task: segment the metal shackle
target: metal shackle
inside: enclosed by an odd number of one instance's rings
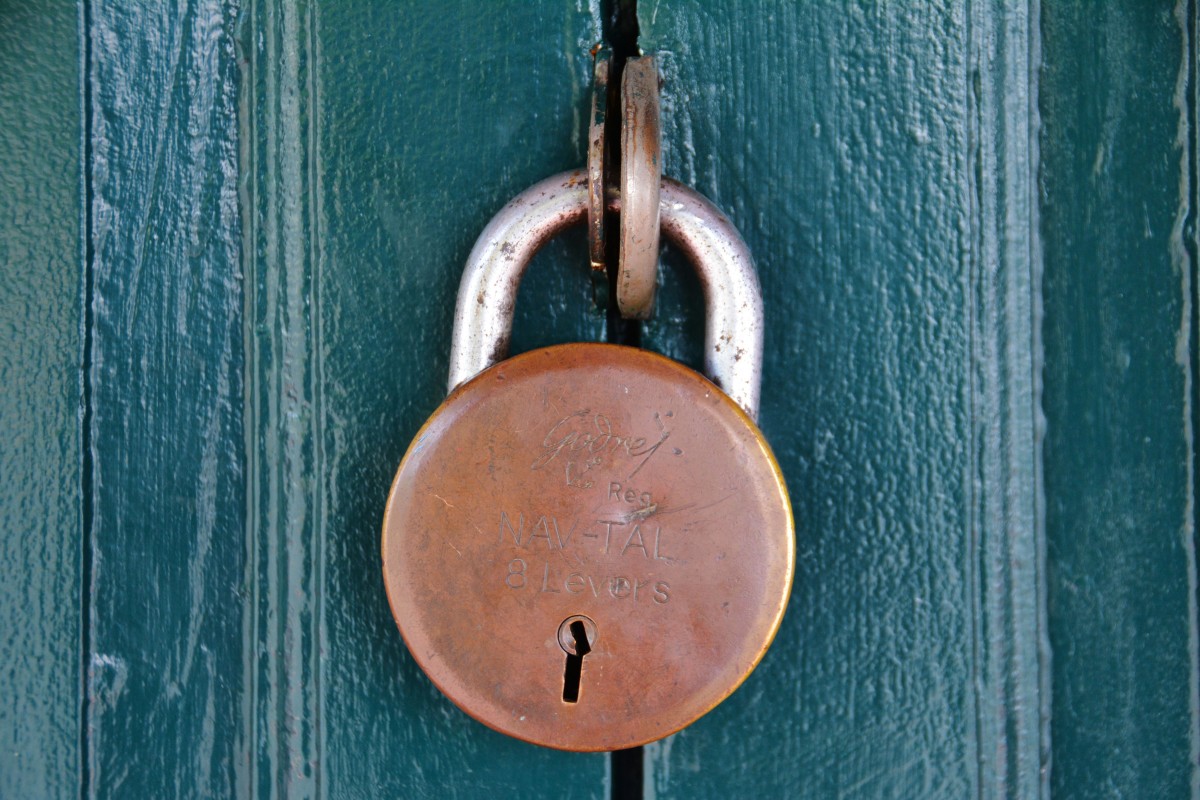
[[[586,219],[588,207],[588,178],[585,170],[573,170],[545,179],[516,196],[495,215],[481,233],[468,258],[459,289],[450,356],[449,390],[454,388],[507,357],[520,278],[537,250],[559,232]],[[752,420],[757,420],[763,352],[763,314],[761,294],[750,252],[733,224],[706,197],[666,177],[661,183],[660,214],[662,233],[686,255],[697,271],[705,299],[706,313],[704,374],[744,410]]]

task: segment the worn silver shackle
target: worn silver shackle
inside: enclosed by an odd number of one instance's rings
[[[507,357],[519,282],[536,251],[559,232],[586,219],[588,208],[588,182],[585,170],[573,170],[545,179],[516,196],[495,215],[481,233],[468,258],[460,286],[454,321],[448,386],[451,390]],[[692,262],[700,280],[706,305],[705,374],[753,419],[757,421],[763,354],[763,315],[761,293],[750,252],[733,224],[705,197],[674,180],[662,179],[660,201],[661,230]]]

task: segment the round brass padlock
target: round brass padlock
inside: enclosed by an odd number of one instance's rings
[[[462,343],[488,342],[480,310],[509,295],[533,250],[555,230],[583,218],[587,188],[572,173],[541,183],[512,202],[479,239],[460,292],[451,383],[458,386],[422,428],[402,461],[389,496],[383,529],[384,578],[391,608],[410,652],[434,683],[466,713],[496,730],[543,746],[582,751],[619,750],[659,739],[692,723],[736,689],[760,660],[779,626],[790,590],[794,564],[793,526],[786,488],[771,452],[743,405],[753,411],[758,385],[741,387],[743,406],[692,369],[647,351],[605,344],[570,344],[538,350],[496,363],[463,382],[474,367],[500,358],[511,322],[511,299],[494,328],[500,333],[481,362],[460,359]],[[664,233],[679,240],[668,203],[680,193],[664,185]],[[710,291],[716,274],[697,259]],[[761,348],[761,333],[745,345]],[[736,383],[737,372],[717,375]]]

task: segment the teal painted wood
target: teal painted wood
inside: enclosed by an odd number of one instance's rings
[[[87,4],[89,155],[91,309],[91,439],[92,472],[89,559],[85,795],[97,797],[229,797],[247,788],[246,667],[257,651],[243,636],[246,584],[243,404],[243,301],[238,208],[236,9],[217,0],[177,5]]]
[[[1200,797],[1200,723],[1198,719],[1197,584],[1195,510],[1197,109],[1196,4],[1180,3],[1176,11],[1132,2],[1096,5],[1048,4],[1043,8],[1044,68],[1041,85],[1045,272],[1045,475],[1049,578],[1050,639],[1053,649],[1053,736],[1052,787],[1059,797]]]
[[[81,683],[79,636],[82,448],[80,434],[82,332],[80,322],[82,288],[81,243],[79,14],[71,4],[39,2],[7,5],[0,13],[0,231],[0,439],[0,666],[0,793],[17,797],[68,797],[78,790]]]
[[[453,708],[414,667],[394,629],[379,582],[378,521],[390,476],[411,435],[442,394],[451,303],[465,253],[493,210],[537,177],[581,163],[590,47],[600,28],[591,11],[520,4],[378,11],[372,4],[199,1],[170,9],[95,3],[79,8],[12,8],[0,23],[0,265],[2,527],[0,609],[6,700],[0,707],[0,781],[16,796],[482,795],[603,797],[608,791],[607,759],[545,752],[491,733]],[[692,728],[648,750],[647,796],[1119,796],[1200,796],[1195,527],[1197,100],[1196,9],[1145,11],[1135,2],[1091,8],[919,3],[891,9],[781,3],[642,2],[643,47],[665,53],[667,168],[726,208],[756,252],[768,304],[763,425],[790,480],[801,554],[796,591],[776,647],[737,695]],[[540,256],[521,295],[515,349],[602,334],[591,311],[582,239],[575,235]],[[671,257],[650,344],[693,363],[698,360],[699,299],[683,265]],[[1043,374],[1046,442],[1042,467],[1038,408]]]
[[[1038,264],[1036,244],[1034,74],[1038,27],[1027,8],[996,3],[818,4],[746,4],[667,0],[639,4],[643,48],[663,53],[665,170],[712,197],[739,225],[757,260],[767,306],[762,424],[788,480],[797,519],[798,567],[792,601],[777,641],[758,670],[732,698],[694,726],[647,750],[646,796],[1032,797],[1044,793],[1043,647],[1036,380]],[[695,298],[667,289],[647,338],[659,348],[695,361]],[[672,286],[687,275],[672,265],[664,278]]]
[[[521,2],[440,4],[432,15],[427,7],[335,2],[315,4],[265,0],[248,3],[243,39],[247,62],[243,79],[248,351],[249,530],[253,600],[247,640],[258,647],[252,689],[253,788],[264,795],[280,792],[338,797],[440,796],[606,797],[607,757],[555,753],[497,735],[460,712],[436,690],[407,654],[383,595],[379,541],[383,507],[394,471],[415,432],[444,396],[453,305],[464,261],[479,231],[508,198],[543,176],[582,164],[592,44],[598,36],[598,20],[572,5],[554,10]],[[520,297],[513,349],[602,335],[603,319],[591,312],[586,248],[578,235],[548,249],[530,271]]]

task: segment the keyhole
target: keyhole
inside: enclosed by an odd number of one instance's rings
[[[567,652],[562,701],[575,704],[578,700],[582,669],[583,658],[591,651],[583,621],[578,620],[571,623],[569,627],[574,640],[574,653]]]
[[[562,700],[567,703],[577,703],[579,698],[583,659],[591,652],[592,644],[595,640],[595,624],[587,617],[577,616],[567,619],[559,628],[559,641],[566,653],[566,660]]]

